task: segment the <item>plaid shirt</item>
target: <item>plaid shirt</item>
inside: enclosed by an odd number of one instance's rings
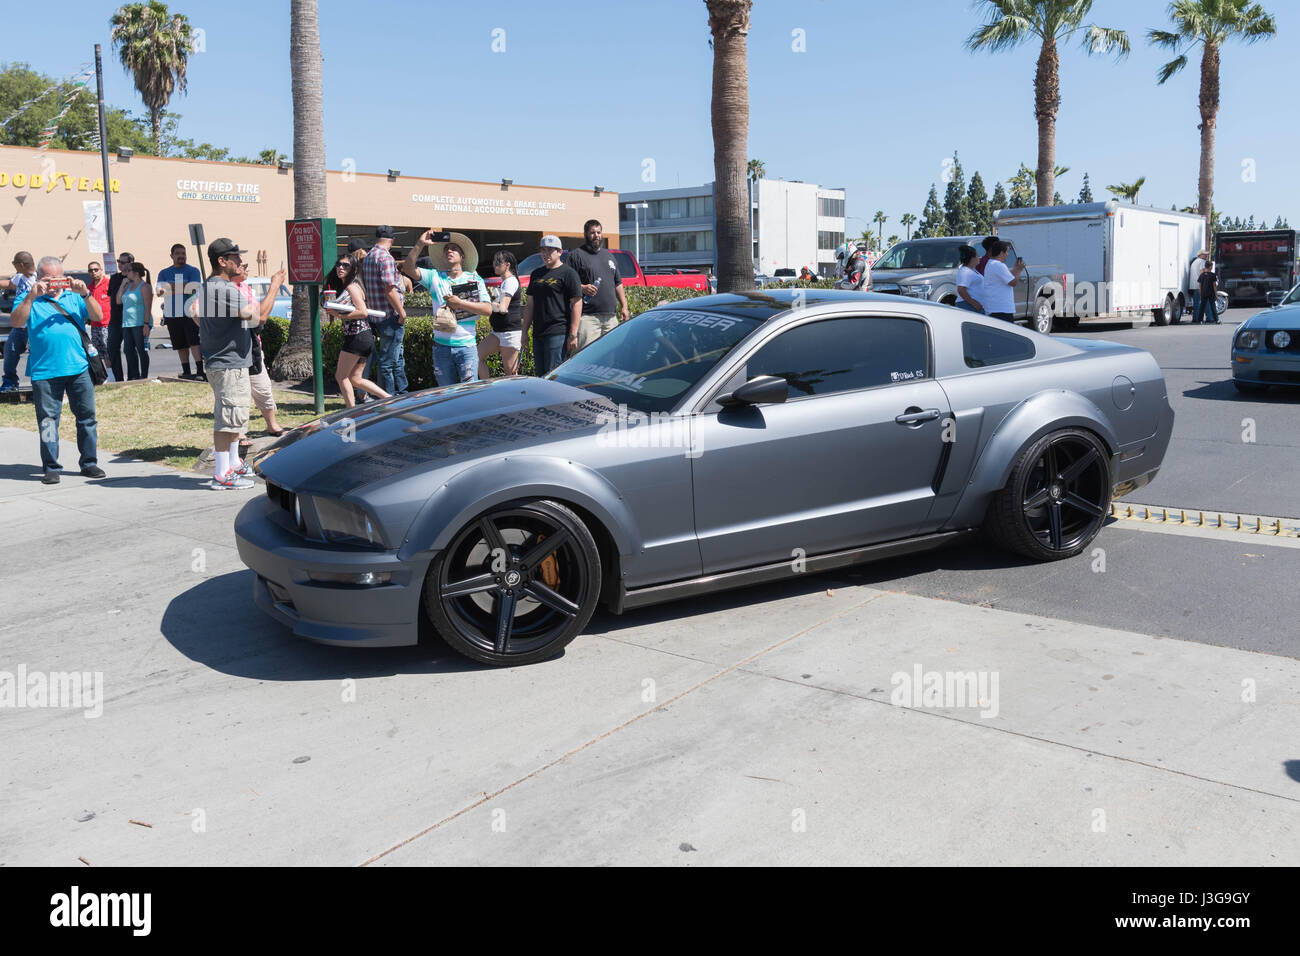
[[[376,245],[370,251],[362,262],[360,271],[368,308],[384,309],[386,319],[397,315],[387,295],[388,289],[397,288],[400,299],[403,288],[393,256],[383,247]]]

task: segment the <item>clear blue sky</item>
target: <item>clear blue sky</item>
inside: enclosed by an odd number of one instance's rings
[[[327,163],[336,170],[350,157],[361,171],[399,170],[414,175],[565,186],[640,189],[643,158],[655,159],[658,186],[691,185],[713,179],[709,102],[712,57],[703,0],[438,3],[321,1]],[[890,217],[884,233],[903,232],[898,216],[921,211],[931,181],[940,185],[943,159],[957,148],[967,176],[981,170],[988,186],[1036,160],[1032,45],[1004,55],[968,54],[962,44],[980,16],[966,0],[800,0],[755,0],[748,44],[751,106],[749,155],[764,160],[768,175],[848,188],[848,216],[868,219],[880,208]],[[1140,200],[1164,207],[1195,203],[1198,171],[1198,58],[1162,88],[1154,80],[1167,55],[1145,44],[1146,29],[1166,26],[1165,3],[1154,0],[1095,0],[1093,20],[1129,31],[1134,51],[1125,61],[1083,55],[1074,44],[1062,52],[1062,105],[1058,121],[1057,162],[1072,169],[1057,185],[1066,199],[1076,196],[1085,170],[1099,199],[1106,184],[1148,177]],[[205,31],[206,51],[191,57],[189,94],[171,103],[183,116],[180,135],[250,154],[269,146],[292,153],[288,2],[235,0],[211,5],[182,1],[170,5]],[[1294,52],[1300,32],[1300,5],[1292,0],[1262,0],[1279,21],[1278,39],[1224,50],[1215,204],[1228,215],[1285,216],[1300,226],[1300,131],[1295,122]],[[94,41],[105,44],[106,99],[113,105],[142,109],[128,78],[112,57],[107,24],[115,4],[72,1],[59,5],[56,43],[6,44],[5,59],[26,60],[39,71],[66,76],[91,56]],[[807,52],[792,52],[792,30],[804,30]],[[495,28],[505,29],[505,52],[491,52]],[[475,115],[449,113],[447,103],[469,103]],[[1244,160],[1254,160],[1255,180],[1243,181]],[[852,235],[868,224],[851,218]]]

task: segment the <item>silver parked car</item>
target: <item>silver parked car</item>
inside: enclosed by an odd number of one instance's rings
[[[1100,341],[1048,337],[954,308],[888,296],[816,288],[710,296],[657,307],[634,317],[569,359],[545,379],[513,377],[430,390],[335,413],[295,429],[253,461],[267,492],[245,505],[234,525],[241,559],[255,571],[255,601],[298,635],[327,643],[388,646],[414,643],[423,616],[461,653],[490,664],[528,663],[554,655],[583,630],[599,602],[615,611],[937,547],[983,527],[997,544],[1038,561],[1066,558],[1085,550],[1107,517],[1110,501],[1154,478],[1169,444],[1173,418],[1160,368],[1144,350]]]

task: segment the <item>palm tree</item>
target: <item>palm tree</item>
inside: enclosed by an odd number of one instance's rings
[[[293,154],[294,218],[313,218],[327,216],[327,208],[323,119],[322,65],[318,19],[317,0],[291,0],[291,24],[290,47],[294,137]],[[295,287],[290,326],[286,342],[274,359],[272,374],[277,379],[305,379],[313,374],[312,353],[312,320],[307,286],[300,284]],[[332,268],[335,249],[325,249],[326,269]]]
[[[188,60],[193,40],[192,29],[186,15],[170,13],[163,2],[125,3],[110,18],[110,38],[125,70],[133,76],[135,86],[149,112],[155,154],[161,154],[162,113],[175,92],[186,93]]]
[[[748,177],[751,182],[757,182],[765,177],[765,164],[760,160],[754,159],[750,159],[747,165]]]
[[[754,288],[746,155],[749,113],[747,57],[747,40],[752,0],[705,0],[713,50],[711,121],[714,145],[717,275],[719,292],[747,291]]]
[[[1145,182],[1145,176],[1139,178],[1131,184],[1125,183],[1107,186],[1106,189],[1113,194],[1116,198],[1125,200],[1132,203],[1136,203],[1139,192]]]
[[[878,226],[878,234],[877,238],[879,243],[883,243],[883,224],[887,221],[887,217],[883,210],[878,210],[874,215],[873,220]]]
[[[1050,206],[1055,190],[1055,125],[1060,103],[1058,41],[1067,41],[1077,33],[1082,33],[1082,46],[1089,53],[1104,53],[1113,50],[1118,58],[1127,55],[1131,47],[1126,31],[1083,23],[1091,8],[1092,0],[979,0],[990,18],[966,40],[967,49],[999,52],[1012,49],[1027,41],[1038,40],[1040,45],[1035,80],[1035,113],[1038,125],[1037,206]]]
[[[911,226],[916,222],[916,216],[910,212],[903,214],[900,218],[900,222],[905,226],[907,234],[907,239],[910,239]]]
[[[1149,30],[1148,38],[1151,43],[1168,48],[1178,55],[1158,71],[1158,84],[1162,85],[1188,63],[1187,53],[1198,44],[1202,45],[1199,102],[1200,117],[1200,161],[1198,191],[1198,207],[1203,214],[1212,209],[1214,173],[1215,132],[1220,101],[1220,50],[1227,41],[1237,38],[1249,43],[1276,36],[1276,21],[1258,3],[1247,0],[1175,0],[1169,7],[1169,15],[1176,27],[1175,31]]]

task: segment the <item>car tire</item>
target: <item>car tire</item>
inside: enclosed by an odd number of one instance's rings
[[[1112,486],[1108,449],[1092,432],[1072,427],[1051,433],[1034,442],[1018,457],[1006,486],[995,494],[985,520],[985,530],[997,546],[1037,561],[1057,560],[1076,556],[1092,542],[1109,513]]]
[[[1039,296],[1036,301],[1035,308],[1030,320],[1030,328],[1042,334],[1051,334],[1054,328],[1055,318],[1051,300],[1043,296]]]
[[[1172,322],[1173,318],[1173,302],[1171,296],[1167,296],[1165,303],[1161,308],[1154,310],[1153,314],[1155,325],[1164,327]]]
[[[1184,313],[1185,305],[1184,298],[1180,295],[1173,302],[1173,309],[1172,313],[1171,324],[1175,325],[1180,324]]]
[[[1265,384],[1249,382],[1233,378],[1233,384],[1237,391],[1246,394],[1255,394],[1267,391],[1269,385]]]
[[[588,624],[599,600],[602,577],[600,554],[592,533],[572,510],[550,499],[507,502],[483,514],[461,528],[430,565],[423,595],[424,607],[437,631],[454,650],[476,661],[499,667],[534,663],[557,656]]]

